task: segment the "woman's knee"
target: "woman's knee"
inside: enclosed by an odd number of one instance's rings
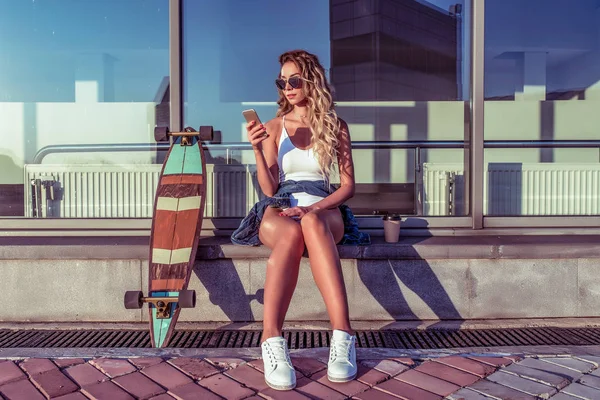
[[[327,221],[325,217],[322,213],[314,212],[310,212],[302,217],[301,222],[301,229],[304,234],[323,233],[328,230],[328,226]]]
[[[302,230],[300,224],[294,222],[286,223],[282,223],[282,221],[269,221],[265,221],[265,223],[260,226],[260,233],[270,244],[287,247],[291,247],[304,248],[304,240]],[[283,218],[282,216],[277,218]]]

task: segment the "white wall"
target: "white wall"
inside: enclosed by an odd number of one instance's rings
[[[32,161],[36,153],[45,146],[63,144],[99,144],[154,143],[153,131],[154,127],[154,103],[0,103],[0,120],[2,124],[3,145],[0,149],[0,184],[17,184],[23,182],[23,165]],[[129,163],[152,163],[156,156],[151,152],[135,152],[133,153],[76,153],[51,155],[44,158],[44,163],[104,163],[108,164]]]

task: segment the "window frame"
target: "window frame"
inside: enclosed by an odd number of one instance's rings
[[[484,89],[485,6],[487,0],[471,0],[470,12],[471,28],[469,33],[471,37],[469,74],[470,86],[470,98],[465,104],[465,153],[467,191],[465,195],[468,201],[469,216],[444,217],[408,216],[405,225],[408,230],[420,231],[425,230],[439,230],[440,234],[456,234],[457,231],[474,233],[481,230],[501,234],[504,228],[508,234],[524,233],[543,230],[547,234],[564,234],[567,227],[571,233],[600,233],[600,216],[556,216],[488,217],[484,215]],[[150,236],[151,219],[33,219],[18,217],[0,218],[0,236]],[[183,112],[183,33],[182,0],[169,0],[169,58],[170,80],[170,125],[173,130],[182,130]],[[359,226],[368,229],[380,229],[379,217],[359,217]],[[216,221],[206,220],[205,229],[214,229]]]

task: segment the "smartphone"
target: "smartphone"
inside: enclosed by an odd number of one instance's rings
[[[250,123],[251,121],[255,121],[255,126],[258,125],[262,124],[262,123],[257,113],[254,109],[247,109],[249,110],[244,110],[242,113],[247,123]],[[266,130],[263,136],[267,136]]]

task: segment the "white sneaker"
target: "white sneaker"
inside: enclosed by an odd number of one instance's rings
[[[355,379],[357,372],[356,354],[355,345],[355,336],[351,335],[344,331],[338,330],[334,330],[331,340],[330,353],[327,375],[329,380],[333,382],[346,382]]]
[[[278,390],[290,390],[296,387],[296,378],[295,371],[290,358],[286,340],[280,336],[266,339],[261,345],[262,351],[262,356],[264,364],[264,370],[265,382],[272,388]]]

